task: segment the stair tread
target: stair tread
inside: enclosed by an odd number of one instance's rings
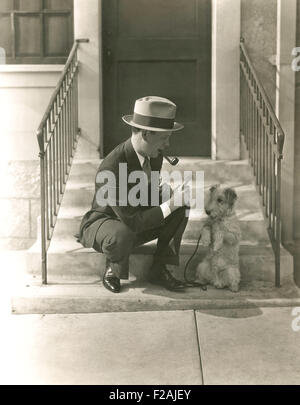
[[[179,157],[179,163],[175,166],[178,167],[187,164],[197,163],[217,165],[236,166],[248,166],[248,159],[230,160],[214,160],[209,157],[197,157],[199,156],[191,157],[190,156],[186,157],[182,156],[184,157]],[[88,164],[88,165],[101,163],[102,159],[80,159],[75,157],[73,163],[73,165],[77,165]],[[170,164],[164,161],[162,166],[170,166]]]
[[[73,190],[90,190],[94,191],[95,187],[94,178],[86,175],[71,175],[67,183],[65,191],[66,192]],[[242,181],[228,181],[222,182],[222,186],[226,187],[230,187],[235,189],[237,193],[247,193],[256,191],[256,187],[253,181],[249,180],[248,182]],[[218,183],[216,180],[212,180],[206,181],[204,179],[204,191],[208,190],[211,186]],[[180,183],[176,180],[174,183],[176,185]],[[193,181],[193,187],[195,187],[195,181]]]
[[[116,296],[103,287],[102,282],[99,281],[89,285],[85,284],[49,284],[45,286],[31,284],[30,288],[19,288],[22,292],[24,296],[29,296],[33,297],[37,295],[42,296],[50,296],[55,297],[59,296],[66,297],[70,296],[77,297],[99,297],[101,296],[116,299],[116,297],[123,299],[133,298],[141,294],[140,298],[148,299],[147,298],[144,293],[145,288],[149,287],[156,296],[155,291],[159,290],[164,291],[164,294],[157,296],[158,299],[167,300],[171,297],[180,299],[181,300],[189,300],[193,298],[205,299],[212,295],[216,298],[224,298],[237,299],[242,295],[248,294],[250,292],[241,288],[240,292],[233,293],[227,289],[217,289],[210,285],[207,286],[207,291],[199,293],[199,288],[188,290],[183,294],[176,293],[167,291],[162,287],[151,284],[144,280],[137,283],[134,277],[132,277],[128,280],[122,280],[122,286],[124,287],[121,295]],[[294,287],[292,296],[285,298],[298,298],[298,303],[299,305],[300,291],[295,285],[291,285]],[[283,298],[285,297],[280,295],[283,290],[275,288],[272,282],[270,282],[268,287],[277,293],[277,298]],[[265,296],[261,296],[261,299],[272,298]],[[133,288],[126,289],[126,286],[130,287],[133,282]],[[267,282],[265,286],[261,286],[265,290]],[[255,293],[255,288],[253,292]]]
[[[95,190],[94,182],[81,182],[69,179],[62,202],[60,209],[78,207],[87,207],[87,211],[91,205]],[[259,195],[253,182],[245,184],[245,182],[227,182],[222,184],[223,186],[234,188],[238,196],[236,207],[238,209],[244,208],[259,211],[263,210]],[[204,192],[206,193],[212,184],[216,184],[215,180],[211,182],[207,182],[204,186]],[[195,199],[195,189],[193,189],[192,195]]]
[[[70,236],[69,237],[62,239],[53,238],[48,250],[48,254],[55,253],[64,253],[75,254],[84,253],[99,254],[92,248],[84,248],[80,243],[75,240],[77,239]],[[242,241],[240,245],[240,253],[243,254],[269,254],[273,254],[272,248],[270,243],[262,243],[256,244],[251,241]],[[197,244],[197,240],[193,239],[191,240],[183,240],[181,246],[180,254],[188,254],[192,252],[195,248]],[[141,253],[150,254],[154,249],[156,245],[156,240],[153,240],[135,249],[133,253]],[[29,251],[37,253],[40,252],[40,244],[38,240],[29,250]],[[205,250],[208,248],[204,248],[200,243],[199,250]]]
[[[74,207],[68,207],[62,206],[59,211],[58,218],[57,220],[62,219],[76,219],[81,218],[89,209],[90,211],[90,206]],[[236,211],[237,218],[241,221],[263,221],[264,217],[261,210],[247,209],[237,208]],[[207,217],[204,211],[200,209],[193,208],[190,210],[189,221],[196,221],[198,220],[203,221]]]
[[[89,165],[94,164],[98,164],[104,159],[80,159],[75,157],[73,161],[72,166],[72,167],[75,166],[87,164]]]
[[[30,288],[20,288],[12,294],[12,308],[15,313],[74,313],[111,312],[165,310],[244,308],[272,307],[287,306],[294,307],[300,305],[300,291],[294,284],[289,283],[279,289],[275,287],[273,282],[258,282],[252,281],[241,283],[240,292],[233,293],[227,289],[217,289],[209,285],[205,292],[197,288],[187,288],[183,294],[168,291],[161,287],[153,285],[146,281],[139,282],[133,279],[122,283],[122,293],[114,295],[105,289],[100,281],[89,285],[50,284],[46,286],[31,285]]]

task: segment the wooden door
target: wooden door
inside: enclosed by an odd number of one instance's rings
[[[103,0],[102,18],[103,56],[103,82],[104,156],[118,144],[131,135],[131,129],[120,118],[126,114],[132,114],[135,100],[143,96],[154,95],[168,98],[177,104],[177,120],[185,125],[185,129],[172,134],[169,155],[190,156],[210,156],[211,152],[211,0]]]

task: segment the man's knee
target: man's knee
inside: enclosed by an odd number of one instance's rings
[[[183,206],[178,209],[180,217],[181,216],[184,220],[184,218],[188,218],[189,217],[190,209],[188,206]]]
[[[124,246],[129,247],[134,246],[136,235],[130,228],[123,224],[119,226],[115,233],[114,237],[115,239],[115,243],[119,246]]]
[[[189,207],[185,206],[183,206],[178,208],[174,211],[172,213],[170,216],[170,221],[171,219],[171,215],[174,219],[174,221],[176,221],[180,222],[188,220],[189,216]]]
[[[111,234],[106,236],[103,241],[102,248],[103,252],[106,253],[113,254],[115,261],[121,260],[124,256],[128,255],[134,247],[135,243],[136,236],[134,232],[124,224],[120,223],[115,229],[111,231]]]

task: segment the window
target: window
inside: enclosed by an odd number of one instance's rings
[[[11,64],[32,64],[65,63],[73,43],[73,0],[0,0],[0,48],[4,48],[6,55],[6,63]]]

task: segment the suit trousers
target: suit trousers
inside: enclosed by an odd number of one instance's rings
[[[154,263],[179,265],[179,253],[181,241],[188,219],[189,207],[183,206],[172,212],[169,216],[165,218],[163,225],[157,228],[135,233],[126,225],[118,219],[111,218],[104,221],[99,228],[96,234],[94,245],[94,249],[99,252],[105,254],[110,263],[111,268],[115,276],[121,279],[128,279],[129,275],[129,256],[136,247],[157,238],[157,246],[154,255]]]

